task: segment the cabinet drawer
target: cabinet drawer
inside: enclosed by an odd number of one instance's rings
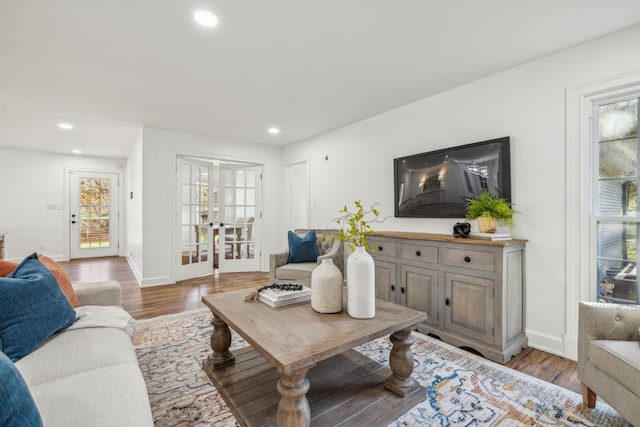
[[[400,251],[400,255],[403,260],[417,261],[436,264],[438,263],[439,248],[436,246],[419,245],[407,244],[401,244]]]
[[[466,268],[490,272],[495,271],[495,252],[463,249],[445,248],[443,250],[443,264],[447,266],[461,267]]]
[[[371,253],[372,256],[396,257],[396,243],[384,240],[380,240],[373,238],[369,238],[367,242],[369,246],[374,249]]]

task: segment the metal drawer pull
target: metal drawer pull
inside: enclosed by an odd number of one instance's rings
[[[405,293],[405,288],[403,287],[401,287],[401,293],[405,294],[403,293]]]
[[[471,262],[471,258],[467,256],[465,256],[464,261],[468,263]]]
[[[448,307],[450,304],[450,299],[448,298],[446,298],[445,303]]]
[[[417,257],[421,256],[421,252],[419,250],[417,251],[416,252],[416,256],[419,256]]]
[[[391,285],[391,291],[395,291],[395,286],[393,285]]]

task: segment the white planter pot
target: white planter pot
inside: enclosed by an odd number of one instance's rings
[[[334,264],[331,258],[322,259],[322,263],[313,270],[311,276],[311,305],[314,310],[321,313],[337,313],[342,311],[343,307],[343,280],[341,272]]]
[[[375,268],[373,259],[369,253],[362,247],[357,247],[355,251],[347,258],[347,304],[348,314],[352,317],[362,319],[366,319],[375,317]]]

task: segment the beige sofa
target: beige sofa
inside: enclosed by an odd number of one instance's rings
[[[331,258],[335,264],[344,275],[344,254],[343,243],[334,237],[337,230],[333,229],[316,229],[316,235],[317,247],[319,255],[316,262],[305,262],[288,264],[289,250],[270,255],[270,283],[285,282],[294,282],[302,284],[306,286],[311,286],[311,272],[326,258]],[[297,229],[293,231],[301,237],[306,235],[312,229]]]
[[[578,377],[582,383],[584,404],[589,407],[596,407],[596,396],[600,397],[616,410],[628,421],[636,426],[640,425],[640,306],[595,303],[591,302],[581,302],[579,308],[578,359]]]
[[[82,318],[71,327],[53,335],[34,351],[16,362],[16,366],[27,383],[42,418],[45,427],[127,427],[154,426],[146,387],[133,346],[130,328],[121,328],[120,324],[132,326],[132,318],[121,307],[121,287],[118,282],[106,281],[73,286],[81,306],[75,310]]]

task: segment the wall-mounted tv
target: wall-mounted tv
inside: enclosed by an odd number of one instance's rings
[[[476,197],[485,189],[493,194],[511,201],[510,153],[510,137],[504,137],[420,154],[394,159],[395,205],[395,217],[461,218],[465,218],[466,199]]]

